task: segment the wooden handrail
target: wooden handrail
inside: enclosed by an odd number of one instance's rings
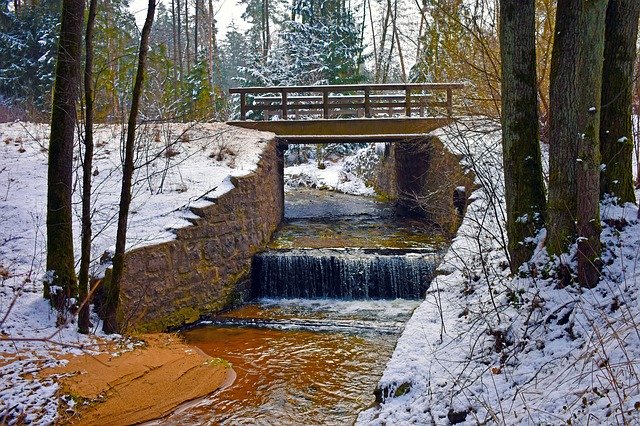
[[[392,108],[403,108],[406,116],[411,116],[414,107],[419,107],[421,114],[424,106],[439,107],[446,107],[448,116],[453,114],[453,90],[464,88],[464,83],[410,83],[408,84],[333,85],[317,86],[287,86],[265,87],[249,87],[233,88],[229,90],[230,94],[240,94],[240,120],[246,120],[248,110],[265,111],[279,110],[283,119],[288,119],[290,109],[296,112],[300,110],[322,110],[322,115],[325,120],[329,118],[331,109],[342,108],[349,108],[364,111],[364,116],[368,118],[372,116],[372,109],[386,107],[390,108],[389,115]],[[446,92],[446,102],[424,102],[425,95],[422,91],[435,92]],[[274,94],[274,96],[258,96],[258,101],[269,101],[269,103],[247,105],[248,94]],[[384,91],[404,92],[404,94],[377,95],[371,93]],[[295,103],[296,100],[312,101],[321,99],[323,103]],[[321,96],[298,95],[288,96],[297,93],[320,93]],[[270,98],[281,100],[279,104],[272,102]],[[364,92],[354,96],[352,92]],[[349,93],[342,96],[335,93]],[[395,100],[403,100],[403,102],[391,102]],[[355,102],[343,102],[352,100]]]
[[[353,84],[335,85],[309,86],[283,86],[261,87],[247,87],[233,88],[229,89],[230,94],[239,93],[253,93],[314,92],[320,93],[327,92],[342,92],[363,91],[367,90],[374,91],[405,90],[408,88],[419,90],[436,90],[459,89],[464,88],[464,83],[459,83],[405,83],[377,84],[357,85]]]

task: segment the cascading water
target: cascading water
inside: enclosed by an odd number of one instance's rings
[[[218,424],[249,425],[353,424],[358,412],[374,403],[373,391],[405,322],[419,302],[426,292],[446,243],[423,222],[395,217],[391,206],[369,198],[326,192],[303,190],[288,194],[285,213],[286,220],[267,250],[254,258],[252,273],[254,290],[259,299],[253,303],[211,318],[182,333],[185,340],[211,356],[223,358],[231,363],[238,376],[232,386],[193,403],[155,424]]]
[[[254,289],[259,297],[310,298],[333,298],[359,300],[364,299],[416,299],[423,298],[439,259],[438,253],[408,253],[403,250],[387,250],[382,252],[369,250],[355,249],[295,249],[293,250],[276,250],[264,252],[254,257],[252,274]]]
[[[267,251],[258,254],[253,258],[252,277],[254,294],[259,297],[306,298],[330,298],[355,300],[372,299],[420,299],[424,296],[433,276],[434,271],[441,259],[443,241],[424,221],[395,217],[392,207],[369,198],[335,194],[319,198],[317,192],[297,191],[289,196],[285,212],[285,221],[275,236]]]

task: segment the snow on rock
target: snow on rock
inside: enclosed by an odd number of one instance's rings
[[[49,125],[15,122],[0,125],[0,295],[0,422],[17,423],[52,424],[57,415],[58,401],[53,396],[57,390],[57,384],[50,380],[33,379],[33,374],[42,368],[55,364],[60,355],[98,349],[96,339],[103,339],[98,318],[92,318],[96,337],[90,337],[78,334],[74,323],[56,328],[56,315],[42,297],[42,279],[45,274],[47,172]],[[264,148],[273,135],[219,124],[184,123],[143,125],[138,130],[134,184],[127,244],[128,248],[157,243],[175,238],[172,230],[189,225],[193,216],[188,206],[210,204],[211,200],[233,188],[230,177],[245,175],[255,170]],[[106,267],[99,262],[100,257],[114,245],[121,177],[121,143],[125,134],[121,126],[101,125],[95,128],[95,151],[93,177],[93,273],[99,273]],[[79,182],[74,190],[74,237],[78,251],[81,207],[79,196],[81,189]],[[81,182],[80,154],[75,156],[75,181]]]
[[[381,425],[402,424],[637,424],[640,420],[640,335],[638,331],[640,279],[640,226],[637,207],[630,204],[620,207],[603,202],[602,211],[605,266],[601,283],[593,291],[573,285],[562,288],[552,275],[559,259],[550,259],[540,243],[531,272],[523,277],[510,278],[504,247],[504,202],[499,131],[465,122],[440,131],[444,142],[476,171],[477,181],[484,186],[474,192],[464,220],[425,299],[408,322],[379,384],[383,403],[359,414],[357,424]]]

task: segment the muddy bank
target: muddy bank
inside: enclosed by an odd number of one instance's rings
[[[44,370],[40,376],[59,375],[60,395],[70,395],[76,404],[73,408],[61,414],[61,423],[114,425],[133,424],[164,417],[186,402],[204,397],[232,382],[236,377],[228,362],[210,356],[195,347],[184,344],[178,337],[167,334],[142,335],[145,344],[129,352],[114,357],[115,349],[96,356],[87,355],[71,358],[66,366]]]

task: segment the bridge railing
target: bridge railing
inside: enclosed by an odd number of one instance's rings
[[[333,85],[317,86],[287,86],[231,88],[230,94],[240,94],[240,120],[246,120],[249,112],[262,112],[263,120],[270,120],[275,117],[286,120],[292,118],[297,119],[303,117],[328,119],[338,117],[354,117],[403,116],[410,117],[415,114],[421,117],[428,115],[453,115],[453,91],[463,87],[463,83],[414,83],[408,84]]]

